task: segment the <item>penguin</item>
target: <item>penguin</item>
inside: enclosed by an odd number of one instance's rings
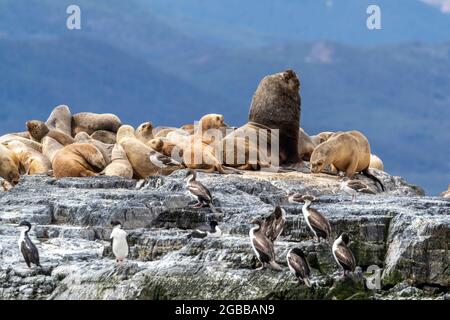
[[[366,185],[360,181],[356,180],[349,180],[349,179],[341,182],[340,186],[340,190],[347,194],[348,195],[352,196],[352,203],[355,203],[357,194],[360,193],[372,194],[376,194],[376,193],[369,189],[367,185]]]
[[[197,198],[197,203],[192,207],[197,208],[201,208],[207,205],[211,208],[212,212],[216,214],[221,213],[212,205],[212,196],[209,190],[201,183],[195,180],[197,179],[196,171],[189,169],[187,172],[185,179],[187,188],[191,194]]]
[[[287,261],[289,268],[291,272],[299,281],[299,283],[303,282],[307,287],[311,287],[311,283],[309,279],[311,271],[308,263],[303,252],[300,248],[293,248],[288,252],[287,257]]]
[[[274,210],[270,215],[265,218],[261,227],[263,233],[274,243],[283,231],[286,221],[286,211],[279,206],[276,206]]]
[[[331,232],[331,227],[329,222],[327,218],[321,213],[315,209],[310,207],[312,202],[312,201],[316,199],[312,196],[307,195],[302,197],[304,204],[302,208],[302,212],[306,223],[317,239],[319,243],[321,238],[327,240],[330,238]]]
[[[129,247],[127,241],[127,233],[122,229],[122,225],[120,221],[115,220],[111,222],[113,229],[110,236],[112,249],[113,253],[116,258],[116,262],[121,263],[128,255],[129,251]]]
[[[268,267],[276,271],[281,271],[282,269],[275,260],[275,256],[274,245],[272,241],[264,234],[261,227],[264,223],[262,219],[257,219],[250,222],[252,224],[256,224],[257,226],[250,229],[249,235],[251,244],[256,256],[262,265],[258,270]]]
[[[22,221],[19,225],[20,231],[21,231],[18,243],[20,250],[23,256],[28,267],[31,268],[31,263],[41,268],[40,262],[39,253],[37,248],[31,240],[28,234],[31,229],[31,224],[27,221]]]
[[[189,239],[194,238],[202,238],[200,239],[207,238],[217,238],[222,236],[222,232],[218,225],[217,221],[211,221],[210,223],[209,230],[203,230],[197,229],[192,232],[188,237]]]
[[[343,268],[344,272],[344,277],[349,271],[354,273],[356,266],[356,261],[354,256],[352,252],[348,247],[349,241],[349,237],[346,233],[342,233],[334,242],[332,248],[332,252],[335,259],[338,264]]]

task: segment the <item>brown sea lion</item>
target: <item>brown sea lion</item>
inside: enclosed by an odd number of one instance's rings
[[[107,165],[112,162],[111,161],[112,151],[115,145],[111,144],[106,144],[102,142],[92,138],[85,132],[79,132],[75,137],[75,141],[79,143],[88,143],[93,145],[101,152],[104,157],[105,161]]]
[[[100,151],[93,145],[85,143],[75,143],[65,147],[56,153],[53,162],[53,173],[56,178],[71,177],[82,177],[97,176],[106,166],[104,158]]]
[[[19,141],[30,147],[39,152],[42,152],[42,144],[36,141],[30,140],[32,139],[24,138],[24,137],[12,134],[7,134],[1,137],[0,138],[0,143],[5,143],[11,141]]]
[[[106,144],[115,144],[116,142],[116,134],[112,132],[104,130],[97,130],[99,131],[95,131],[90,137],[93,139],[97,140]]]
[[[41,153],[26,145],[19,141],[12,141],[5,143],[6,147],[14,152],[17,156],[19,160],[21,165],[24,169],[26,174],[30,175],[39,174],[48,174],[52,170],[52,166],[50,160]]]
[[[116,133],[122,124],[120,118],[113,114],[99,114],[87,112],[83,112],[73,115],[72,120],[72,136],[76,136],[80,132],[85,132],[90,135],[99,130],[104,130]]]
[[[11,150],[2,144],[0,144],[0,177],[4,179],[8,182],[14,186],[17,185],[20,179],[20,171],[21,167],[19,159],[17,155]]]
[[[302,160],[309,161],[312,153],[314,151],[315,145],[310,136],[309,136],[301,127],[299,131],[298,152]]]
[[[441,196],[445,198],[450,198],[450,183],[448,186],[448,190],[441,193]]]
[[[134,174],[132,165],[129,161],[127,156],[120,144],[115,144],[112,152],[111,163],[107,166],[103,172],[105,176],[117,176],[127,178],[132,178]]]
[[[41,142],[44,137],[48,136],[54,139],[60,143],[64,146],[74,143],[75,141],[71,136],[57,129],[52,129],[47,126],[44,122],[37,120],[33,120],[26,122],[26,125],[29,133],[32,138],[39,142]]]
[[[280,164],[291,165],[301,167],[303,163],[298,152],[298,146],[301,106],[301,100],[299,92],[300,88],[300,82],[295,72],[291,70],[267,76],[262,79],[253,97],[249,113],[249,122],[255,123],[273,129],[279,129],[279,138]]]
[[[133,168],[135,178],[144,179],[150,176],[161,174],[166,175],[184,167],[180,165],[170,165],[164,168],[162,168],[150,160],[150,156],[157,152],[136,138],[134,128],[128,125],[122,125],[117,132],[117,138],[118,144],[120,144],[125,152]]]
[[[136,138],[142,142],[146,144],[152,139],[153,139],[153,127],[152,122],[146,122],[144,123],[143,123],[136,129],[135,134]]]
[[[64,105],[60,105],[55,107],[47,120],[45,124],[52,129],[56,129],[68,135],[72,135],[72,115],[70,110],[68,106]]]
[[[333,135],[333,136],[326,141],[318,145],[314,150],[311,156],[310,164],[311,164],[311,173],[320,173],[329,165],[333,165],[336,169],[345,173],[348,178],[353,178],[356,172],[360,172],[379,183],[384,191],[384,187],[380,180],[369,172],[370,158],[370,145],[368,140],[363,134],[358,131],[350,131]]]
[[[51,137],[47,136],[43,138],[42,143],[42,154],[52,163],[57,152],[64,148],[64,146]]]
[[[377,155],[371,154],[370,159],[370,163],[369,167],[372,168],[377,169],[383,171],[384,171],[384,166],[383,162]]]
[[[164,138],[168,136],[171,132],[174,132],[179,129],[175,128],[165,128],[160,130],[155,133],[155,130],[154,133],[154,138]]]
[[[161,138],[154,138],[149,141],[148,144],[152,149],[161,153],[169,157],[171,157],[178,161],[182,161],[182,154],[183,154],[181,149],[177,148],[176,144],[170,143],[167,139]]]

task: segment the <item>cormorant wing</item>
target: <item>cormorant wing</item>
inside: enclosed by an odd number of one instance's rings
[[[193,181],[189,183],[188,188],[189,191],[196,196],[200,196],[206,199],[211,202],[212,201],[212,197],[210,192],[204,185],[197,181]]]
[[[375,194],[375,192],[374,192],[368,188],[368,186],[361,182],[357,180],[351,180],[347,182],[348,187],[358,192],[360,192],[370,194]]]
[[[30,250],[31,254],[30,261],[36,265],[39,266],[40,264],[40,260],[38,250],[36,246],[34,244],[29,238],[30,237],[25,237],[25,239],[27,246]]]
[[[334,252],[335,255],[340,264],[342,265],[344,269],[354,271],[356,266],[356,262],[354,256],[352,252],[348,247],[341,245],[339,245]]]
[[[252,240],[253,244],[255,248],[258,252],[260,256],[262,261],[265,262],[274,261],[275,259],[275,255],[273,243],[263,234],[257,234]]]
[[[21,244],[21,252],[23,256],[28,267],[32,266],[30,264],[30,262],[31,262],[29,249],[27,247],[25,242],[24,240]]]
[[[310,214],[308,219],[311,226],[317,234],[325,235],[327,236],[323,238],[327,238],[330,236],[331,232],[331,227],[329,222],[327,218],[321,213],[315,209],[313,208],[309,208]]]
[[[264,234],[273,242],[277,239],[282,232],[285,224],[285,219],[283,216],[282,210],[280,207],[276,207],[273,213],[266,217],[263,224],[260,229],[262,229]]]

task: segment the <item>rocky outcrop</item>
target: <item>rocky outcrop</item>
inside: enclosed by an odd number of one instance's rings
[[[193,209],[188,205],[192,200],[182,181],[186,171],[180,170],[167,177],[152,177],[144,181],[107,177],[59,180],[42,176],[24,177],[17,187],[0,195],[0,298],[7,299],[314,299],[409,299],[424,298],[441,299],[448,297],[449,279],[450,199],[424,197],[420,188],[408,184],[402,179],[376,170],[388,192],[375,195],[360,195],[354,205],[349,197],[338,193],[338,177],[322,174],[246,172],[242,175],[199,174],[199,178],[213,193],[215,206],[221,208],[224,214],[220,226],[225,235],[219,239],[188,240],[189,230],[207,222],[209,209]],[[289,191],[314,194],[319,199],[313,205],[330,218],[333,238],[344,231],[350,234],[351,244],[359,269],[348,278],[342,278],[330,250],[330,244],[313,242],[301,213],[301,205],[286,204],[285,197]],[[277,259],[284,268],[284,272],[254,271],[258,264],[250,247],[248,236],[250,218],[270,213],[274,204],[282,204],[287,213],[286,227],[276,246]],[[34,225],[31,235],[41,253],[42,268],[27,269],[17,247],[18,233],[15,226],[25,218]],[[294,246],[302,247],[313,270],[314,287],[310,289],[295,282],[285,263],[287,251]],[[126,263],[118,266],[112,257],[109,243],[110,223],[112,219],[121,220],[129,235],[130,257]],[[382,268],[380,290],[371,290],[366,281],[368,268],[375,265]],[[359,177],[373,189],[377,188],[370,179]]]

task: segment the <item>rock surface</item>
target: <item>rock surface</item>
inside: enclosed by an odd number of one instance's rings
[[[193,200],[186,190],[182,179],[186,173],[182,170],[165,177],[152,177],[144,181],[107,177],[57,180],[42,176],[25,177],[15,189],[0,194],[0,299],[323,299],[445,299],[450,285],[450,199],[424,197],[420,188],[409,185],[402,179],[377,171],[377,175],[385,185],[387,192],[375,195],[360,195],[354,205],[349,197],[338,193],[338,177],[297,173],[278,174],[259,172],[248,172],[242,175],[199,174],[199,179],[213,192],[214,204],[224,212],[220,226],[225,235],[219,239],[187,240],[190,230],[206,223],[210,214],[209,209],[193,209],[189,205]],[[331,253],[329,243],[314,243],[302,217],[301,205],[288,204],[284,198],[288,191],[315,194],[319,200],[312,205],[327,215],[331,222],[333,239],[344,231],[350,234],[359,271],[343,279]],[[252,270],[259,266],[251,250],[248,235],[250,218],[270,213],[274,204],[282,204],[287,212],[287,223],[282,236],[276,244],[277,259],[284,268],[283,272]],[[286,252],[295,245],[303,248],[312,267],[314,287],[310,289],[295,282],[286,265]],[[17,248],[18,233],[15,226],[25,218],[34,225],[30,235],[40,251],[42,268],[27,268]],[[129,260],[120,266],[114,262],[109,244],[110,224],[111,219],[121,220],[129,235],[130,253]],[[367,268],[374,265],[383,268],[380,290],[371,290],[365,280]],[[376,186],[365,177],[358,177],[375,190]]]

